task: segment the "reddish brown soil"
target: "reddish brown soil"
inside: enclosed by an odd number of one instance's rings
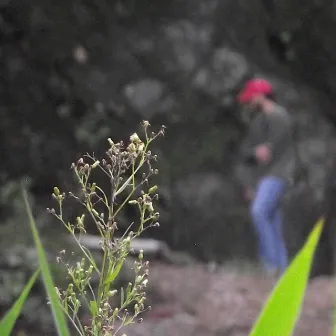
[[[241,272],[228,269],[224,269],[215,273],[208,271],[203,265],[194,265],[186,267],[181,267],[158,264],[152,264],[150,268],[150,284],[148,290],[148,299],[153,309],[144,316],[144,322],[125,328],[121,334],[125,333],[129,336],[244,336],[248,334],[268,295],[275,283],[274,280],[256,272]],[[330,335],[330,330],[332,314],[332,304],[334,287],[333,279],[325,277],[313,279],[308,287],[301,315],[298,321],[294,336],[313,336]],[[277,334],[275,329],[273,336],[283,336]]]

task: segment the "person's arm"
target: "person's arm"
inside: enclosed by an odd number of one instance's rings
[[[291,120],[289,115],[285,113],[275,113],[269,115],[269,132],[268,139],[266,144],[269,148],[272,156],[275,156],[281,152],[283,144],[291,141],[292,131],[292,127]]]
[[[253,189],[254,183],[255,185],[257,159],[255,154],[256,142],[259,126],[260,118],[256,117],[251,123],[243,140],[240,146],[238,151],[239,161],[236,167],[235,171],[235,175],[243,189],[245,195],[247,190]]]
[[[289,142],[292,141],[292,129],[290,116],[284,111],[276,111],[268,115],[267,129],[262,131],[267,131],[267,140],[263,143],[259,143],[254,145],[253,138],[255,139],[255,134],[257,134],[264,128],[257,124],[252,127],[251,132],[252,136],[243,149],[242,155],[245,157],[246,162],[266,164],[281,154],[283,150],[286,150]]]
[[[240,148],[240,156],[245,164],[252,165],[258,164],[257,163],[257,161],[255,153],[256,145],[256,141],[258,130],[259,119],[260,118],[256,117],[251,124],[245,137],[242,142],[242,144]]]

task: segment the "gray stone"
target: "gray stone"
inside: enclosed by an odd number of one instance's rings
[[[208,50],[211,39],[212,27],[209,25],[196,25],[187,20],[182,20],[165,26],[163,30],[164,34],[164,42],[170,50],[167,52],[168,69],[174,71],[178,68],[184,72],[188,73],[194,70],[199,65],[200,59],[204,53]]]
[[[169,111],[175,102],[169,96],[163,97],[165,93],[165,89],[162,83],[156,80],[152,79],[144,79],[137,82],[128,84],[124,89],[124,93],[128,101],[131,106],[136,112],[140,113],[142,117],[146,119],[150,119],[154,114]]]
[[[242,80],[245,77],[248,70],[248,65],[244,57],[240,54],[226,47],[225,47],[215,50],[210,63],[209,62],[208,67],[204,67],[200,69],[195,77],[194,83],[197,88],[202,90],[218,99],[227,99],[228,93],[235,88]]]

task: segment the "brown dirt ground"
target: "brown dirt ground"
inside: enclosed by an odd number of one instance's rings
[[[138,323],[123,329],[120,335],[124,333],[128,336],[244,336],[248,334],[266,299],[274,285],[275,281],[257,272],[241,272],[228,268],[224,268],[216,272],[211,272],[203,265],[194,265],[182,267],[153,263],[150,267],[150,272],[148,292],[148,303],[152,306],[152,310],[145,315],[143,323]],[[318,336],[331,334],[332,305],[334,286],[332,278],[320,277],[311,281],[308,287],[302,311],[297,324],[294,336]],[[274,332],[273,336],[282,336]]]

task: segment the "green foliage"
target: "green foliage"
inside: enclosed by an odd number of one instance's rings
[[[22,308],[30,292],[30,291],[34,284],[40,271],[41,270],[37,270],[30,279],[22,291],[19,297],[16,302],[15,302],[11,308],[2,319],[0,322],[0,335],[5,336],[10,336],[16,321],[18,318],[22,310]]]
[[[109,139],[110,148],[107,152],[107,157],[102,160],[102,164],[94,157],[87,154],[86,159],[93,162],[88,163],[82,158],[72,166],[81,189],[82,194],[76,195],[70,191],[67,196],[55,186],[53,196],[58,204],[58,212],[54,209],[48,209],[64,226],[78,245],[84,257],[73,267],[68,263],[64,263],[70,281],[66,289],[62,291],[55,287],[47,259],[28,200],[27,192],[23,191],[24,200],[41,268],[44,285],[48,294],[58,335],[70,335],[65,316],[69,318],[79,335],[93,335],[98,336],[111,335],[116,320],[121,319],[121,325],[116,330],[130,323],[145,310],[144,305],[148,271],[147,263],[143,261],[142,250],[134,264],[135,279],[133,284],[129,283],[126,289],[122,288],[121,292],[120,307],[111,308],[111,300],[116,294],[115,281],[119,274],[130,251],[131,240],[137,238],[146,228],[158,226],[157,220],[160,215],[154,211],[153,202],[159,197],[155,193],[157,186],[149,187],[147,193],[142,188],[147,185],[150,177],[159,172],[151,167],[156,158],[149,150],[150,143],[158,136],[164,134],[164,127],[157,133],[148,133],[149,122],[144,122],[145,142],[135,133],[131,136],[129,144],[126,148],[122,142],[116,143]],[[85,220],[87,216],[95,223],[102,240],[103,259],[101,269],[97,264],[92,254],[80,241],[81,235],[86,233]],[[139,222],[135,230],[131,231],[132,224],[121,238],[116,237],[118,214],[127,204],[136,205],[139,211]],[[10,331],[12,328],[31,287],[36,278],[36,272],[22,293],[19,300],[1,323]],[[84,206],[84,212],[76,218],[76,223],[66,222],[63,212],[63,202],[69,198],[74,199]],[[111,189],[108,196],[91,178],[92,172],[99,169],[108,177]],[[82,307],[86,303],[91,315],[91,325],[84,327],[79,317],[79,311]],[[94,272],[99,279],[99,285],[96,292],[93,288],[91,279]],[[134,314],[129,314],[126,308],[133,303]],[[103,212],[98,212],[97,204],[103,206]],[[60,263],[66,251],[61,251],[62,257],[57,258]],[[147,172],[140,171],[147,164]],[[137,176],[142,173],[140,180]],[[138,197],[134,198],[138,192]]]
[[[116,143],[108,138],[109,148],[104,159],[99,159],[88,154],[71,165],[80,188],[78,193],[70,192],[62,192],[56,186],[52,195],[57,204],[57,211],[53,208],[47,210],[59,220],[82,252],[82,257],[71,266],[69,261],[64,261],[67,252],[63,250],[57,260],[65,268],[69,281],[64,290],[56,288],[60,305],[79,335],[105,336],[110,335],[115,335],[122,327],[134,322],[145,310],[146,289],[148,272],[148,263],[143,260],[142,250],[133,266],[135,277],[134,282],[129,284],[120,290],[120,303],[116,305],[115,298],[119,291],[117,287],[116,280],[130,252],[131,241],[137,238],[148,228],[158,226],[159,213],[155,212],[153,204],[159,195],[155,193],[157,186],[148,186],[151,176],[158,174],[158,170],[153,168],[153,163],[157,160],[157,156],[152,154],[149,148],[151,143],[159,136],[164,134],[164,127],[157,133],[148,133],[149,123],[144,121],[142,125],[144,130],[144,141],[135,133],[131,135],[129,144],[125,145],[121,142]],[[101,240],[101,251],[103,256],[100,266],[91,251],[82,242],[88,222],[94,223]],[[128,205],[137,207],[139,214],[139,223],[132,223],[122,236],[117,237],[118,225],[118,220],[123,209]],[[77,201],[82,207],[83,211],[76,218],[74,223],[67,221],[64,211],[64,202],[73,200]],[[108,192],[99,186],[93,179],[97,171],[103,173],[110,188]],[[80,318],[82,311],[90,314],[90,324],[84,326]],[[96,289],[93,284],[93,278],[99,279]],[[131,306],[133,314],[127,310]],[[145,192],[144,187],[149,188]]]
[[[58,299],[51,273],[46,256],[44,249],[42,245],[30,207],[28,200],[27,194],[25,190],[23,190],[23,194],[31,229],[37,250],[40,265],[44,284],[49,297],[51,307],[53,314],[54,320],[57,330],[59,336],[70,336],[65,317],[61,308],[58,302]]]
[[[316,223],[313,230],[310,234],[306,242],[281,278],[268,299],[249,336],[264,336],[275,335],[288,336],[292,335],[294,328],[300,312],[304,296],[315,251],[323,228],[323,221],[322,219]]]
[[[0,305],[4,309],[8,308],[17,300],[32,274],[39,268],[39,263],[36,250],[29,225],[25,225],[27,222],[27,214],[22,193],[22,182],[27,190],[30,186],[29,179],[25,178],[19,180],[13,180],[7,179],[5,183],[0,186],[0,203],[3,210],[0,222]],[[30,293],[24,305],[20,314],[22,321],[30,328],[34,329],[34,325],[38,325],[38,328],[43,334],[52,328],[53,320],[49,310],[45,308],[45,298],[43,292],[43,281],[39,276],[34,286],[34,291]],[[29,194],[29,198],[31,206],[34,210],[36,216],[35,220],[40,231],[46,224],[45,217],[48,215],[39,203]],[[52,235],[48,231],[44,230],[43,235],[40,233],[44,242],[54,241],[53,250],[59,251],[59,243],[65,244],[62,240],[62,235],[57,235],[57,239],[47,239]],[[45,246],[50,254],[52,248]],[[53,277],[57,272],[53,271]],[[58,266],[55,261],[55,266]]]
[[[63,263],[66,250],[61,251],[61,256],[56,259],[64,265],[67,273],[63,277],[70,280],[65,291],[55,287],[47,257],[39,235],[29,202],[26,190],[23,187],[23,197],[35,244],[44,284],[48,297],[58,335],[70,335],[66,319],[68,318],[79,335],[105,336],[116,335],[122,327],[132,323],[145,309],[146,289],[148,272],[148,263],[144,261],[143,251],[140,252],[133,266],[135,277],[134,282],[128,284],[126,288],[121,288],[120,295],[120,304],[112,308],[112,300],[117,293],[116,280],[121,271],[130,252],[131,241],[140,236],[143,231],[149,228],[158,226],[159,213],[155,212],[153,202],[159,198],[156,193],[157,186],[148,186],[147,192],[143,191],[144,186],[148,185],[150,177],[158,173],[157,169],[153,169],[152,164],[157,158],[149,149],[151,142],[159,136],[164,134],[164,127],[157,133],[148,133],[149,122],[144,121],[143,126],[146,135],[143,142],[135,132],[130,138],[130,142],[126,148],[122,142],[116,143],[109,139],[110,147],[101,163],[93,156],[88,155],[84,156],[89,163],[82,158],[76,163],[72,165],[78,182],[80,186],[81,194],[76,195],[72,192],[62,194],[58,187],[54,188],[53,198],[58,202],[58,212],[54,209],[48,209],[65,227],[79,247],[83,257],[72,266],[68,263]],[[22,309],[30,290],[38,275],[37,270],[22,292],[18,300],[0,323],[0,328],[1,335],[9,335]],[[94,254],[81,243],[82,235],[86,233],[87,216],[94,222],[102,240],[101,248],[103,255],[102,266],[100,267],[93,256]],[[139,221],[136,227],[133,222],[121,237],[116,236],[118,215],[127,204],[134,205],[139,209]],[[75,223],[66,222],[63,212],[63,203],[69,199],[76,199],[83,207],[83,213],[77,216]],[[100,169],[108,178],[111,189],[109,195],[93,181],[91,176],[93,171]],[[83,306],[87,308],[91,315],[91,324],[83,326],[79,313]],[[92,284],[93,275],[99,278],[99,284],[96,290]],[[129,313],[127,309],[131,305],[134,313]],[[142,170],[146,165],[148,170]],[[118,326],[114,325],[120,321]]]

